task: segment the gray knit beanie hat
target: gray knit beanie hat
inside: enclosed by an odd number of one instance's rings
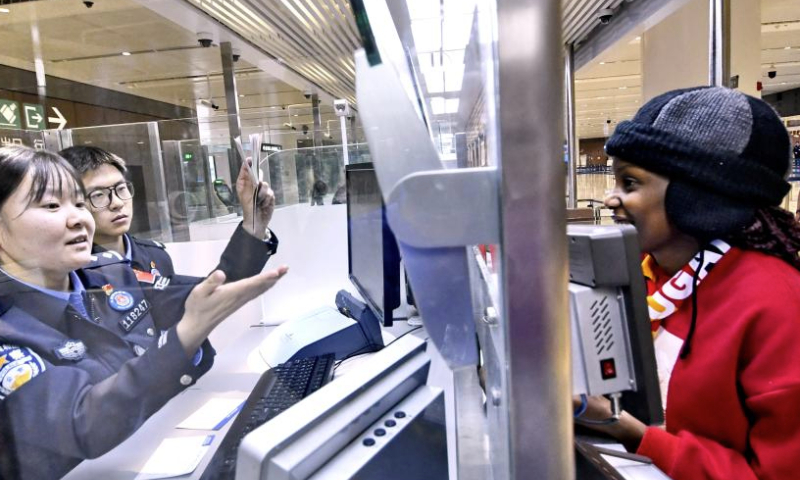
[[[724,237],[749,225],[757,208],[778,205],[791,188],[786,179],[790,166],[790,139],[782,122],[774,110],[762,100],[723,87],[699,87],[668,92],[653,99],[640,108],[632,120],[621,122],[605,146],[607,154],[669,178],[670,182],[666,193],[665,204],[667,216],[679,230],[703,241]]]

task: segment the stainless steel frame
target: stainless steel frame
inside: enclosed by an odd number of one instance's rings
[[[150,150],[150,158],[152,159],[153,173],[155,180],[155,184],[156,200],[155,205],[148,205],[148,209],[152,215],[154,209],[157,214],[158,222],[161,232],[161,241],[166,242],[171,242],[175,240],[172,230],[170,222],[169,199],[167,193],[163,158],[161,154],[161,144],[159,130],[157,122],[149,122],[147,125]]]
[[[567,260],[562,158],[563,85],[561,49],[554,46],[561,44],[561,3],[550,0],[498,0],[498,84],[501,191],[501,254],[500,271],[503,319],[505,323],[508,386],[494,402],[505,404],[509,421],[510,479],[574,479],[573,433],[571,413],[570,336],[567,312]]]
[[[567,193],[568,198],[567,207],[573,209],[577,207],[577,181],[576,177],[579,149],[576,124],[575,95],[574,45],[566,45],[564,51],[564,63],[565,101],[565,113],[566,141],[568,164]]]
[[[730,0],[709,0],[709,6],[710,10],[709,19],[709,85],[716,86],[728,86],[730,82],[730,63],[731,59],[730,52],[730,26],[731,4]]]

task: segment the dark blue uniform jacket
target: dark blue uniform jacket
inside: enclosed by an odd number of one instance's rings
[[[146,419],[211,368],[215,351],[207,340],[194,358],[187,357],[174,329],[183,314],[186,297],[201,278],[180,276],[161,277],[154,283],[139,282],[129,264],[113,256],[99,255],[93,265],[75,272],[86,290],[83,297],[88,319],[67,302],[32,288],[0,272],[0,479],[58,479],[85,459],[102,455],[132,434]],[[245,233],[240,227],[231,239],[219,265],[233,281],[260,273],[274,247]]]
[[[158,273],[164,276],[170,276],[175,274],[174,268],[170,256],[165,250],[164,245],[159,242],[137,238],[132,236],[128,236],[131,253],[131,267],[140,271]]]

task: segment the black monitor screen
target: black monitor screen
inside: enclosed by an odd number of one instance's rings
[[[371,163],[348,165],[346,173],[348,230],[348,258],[350,279],[375,315],[381,320],[384,326],[392,326],[392,311],[400,305],[400,254],[395,238],[386,220],[385,209],[374,169]]]

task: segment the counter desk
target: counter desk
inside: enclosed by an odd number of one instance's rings
[[[275,326],[259,326],[258,322],[252,322],[251,312],[245,307],[227,320],[230,325],[223,324],[214,335],[225,347],[218,350],[213,368],[194,385],[172,399],[149,419],[128,439],[106,454],[96,459],[84,461],[64,478],[68,480],[134,480],[163,439],[187,436],[214,435],[214,440],[195,471],[191,474],[172,478],[183,479],[199,479],[231,424],[231,419],[219,431],[191,430],[174,428],[212,398],[231,398],[245,400],[267,366],[258,356],[258,346],[274,330]],[[333,381],[357,367],[360,363],[368,360],[369,354],[345,361],[337,371]],[[387,339],[401,335],[410,329],[405,322],[397,322],[388,332]],[[421,330],[414,335],[425,335]]]

